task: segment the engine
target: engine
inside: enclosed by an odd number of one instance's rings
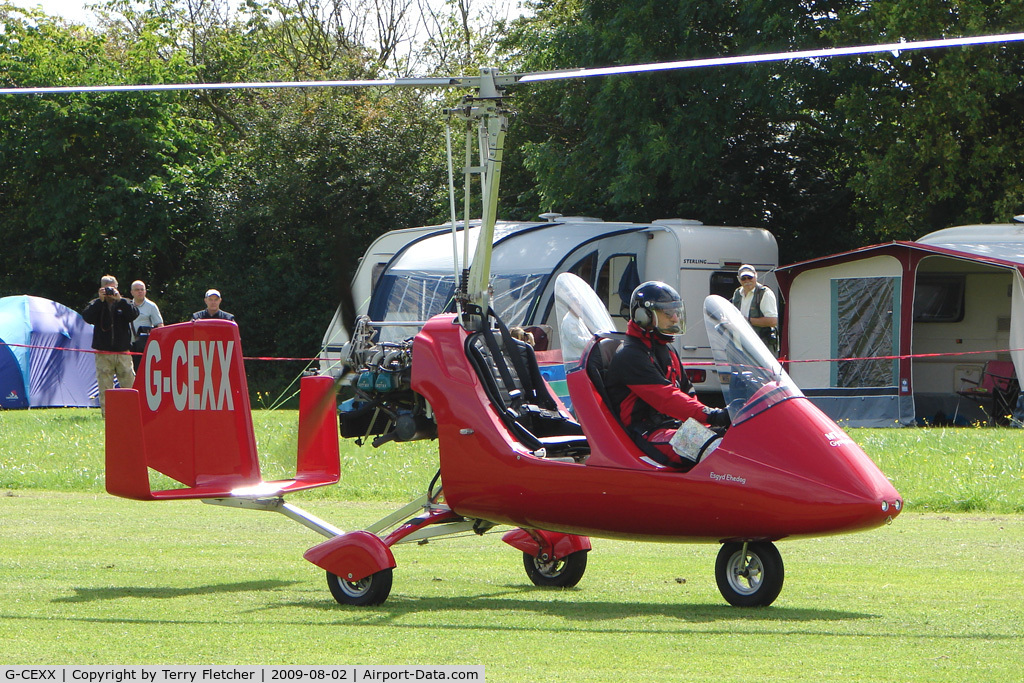
[[[372,435],[372,446],[378,447],[390,441],[403,442],[437,437],[437,429],[428,403],[411,389],[412,339],[396,342],[376,342],[377,332],[368,317],[362,315],[356,322],[355,330],[341,357],[349,370],[354,396],[339,405],[339,429],[342,437],[355,438],[360,445]]]

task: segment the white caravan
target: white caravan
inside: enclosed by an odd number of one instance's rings
[[[772,233],[758,228],[710,226],[693,220],[669,219],[645,223],[606,222],[598,219],[544,214],[545,222],[499,222],[495,229],[491,269],[492,307],[508,326],[522,326],[533,331],[540,361],[560,359],[544,353],[561,350],[553,305],[554,280],[562,272],[575,273],[595,289],[620,330],[626,329],[629,296],[636,285],[647,280],[662,280],[677,288],[690,310],[691,323],[676,341],[676,348],[698,392],[720,392],[716,373],[710,372],[712,358],[704,325],[696,324],[704,297],[713,294],[730,297],[737,286],[736,271],[741,264],[750,263],[758,269],[759,280],[775,288],[773,271],[778,265],[778,246]],[[452,254],[457,250],[461,267],[467,239],[460,225],[454,240],[450,224],[393,231],[380,236],[369,248],[357,268],[352,285],[356,313],[383,325],[380,332],[380,341],[396,341],[413,336],[427,319],[451,307],[456,283]],[[321,373],[337,376],[341,371],[340,354],[349,334],[340,306],[323,339]],[[467,252],[474,254],[478,227],[470,223]],[[560,377],[547,376],[561,395]],[[556,374],[560,363],[550,366]]]

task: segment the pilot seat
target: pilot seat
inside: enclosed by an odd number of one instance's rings
[[[590,451],[589,445],[578,422],[562,409],[541,375],[533,348],[525,342],[513,339],[506,325],[490,310],[488,320],[483,326],[483,330],[470,335],[466,342],[467,357],[477,374],[493,407],[514,437],[536,455],[549,458],[568,459],[579,463],[585,460]]]

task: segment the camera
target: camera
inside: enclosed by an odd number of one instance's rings
[[[112,295],[114,294],[116,290],[112,287],[105,287],[103,292],[107,295]]]

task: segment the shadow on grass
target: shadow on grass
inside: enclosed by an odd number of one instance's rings
[[[730,620],[786,622],[823,621],[841,621],[881,618],[873,614],[835,610],[779,607],[744,609],[721,604],[662,602],[577,601],[574,596],[580,589],[544,589],[531,586],[508,586],[507,590],[495,593],[447,598],[392,595],[385,604],[374,607],[343,606],[332,600],[293,601],[270,604],[255,611],[298,608],[331,613],[337,616],[336,624],[379,626],[424,614],[456,613],[462,616],[475,614],[521,612],[582,622],[598,622],[643,617],[668,617],[696,623]],[[209,595],[267,591],[286,588],[300,582],[277,580],[266,580],[185,587],[131,587],[74,588],[74,595],[56,598],[51,602],[59,604],[74,604],[130,598],[149,599],[171,599]],[[478,626],[465,625],[461,628],[472,629]],[[403,627],[416,627],[403,622]]]
[[[779,607],[759,608],[738,608],[723,604],[662,602],[658,603],[646,602],[576,601],[573,596],[579,589],[510,588],[505,592],[473,596],[419,598],[393,594],[382,606],[361,608],[340,605],[333,601],[323,601],[281,604],[281,607],[295,607],[338,612],[338,623],[350,625],[379,625],[423,613],[440,614],[448,612],[463,615],[476,613],[523,612],[582,622],[598,622],[642,617],[668,617],[696,623],[730,620],[786,622],[823,621],[843,621],[881,618],[881,615],[835,610]],[[446,628],[460,628],[449,624]],[[476,628],[466,624],[467,629]]]
[[[53,603],[83,603],[102,600],[109,600],[125,598],[166,599],[211,594],[250,592],[277,589],[294,585],[294,581],[268,580],[264,581],[241,582],[179,588],[163,587],[114,587],[92,588],[74,588],[75,595],[53,599]]]

